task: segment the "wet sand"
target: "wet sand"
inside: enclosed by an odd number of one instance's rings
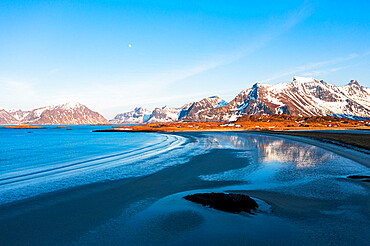
[[[179,212],[169,212],[152,222],[141,231],[139,227],[136,238],[121,236],[118,241],[110,240],[108,232],[98,231],[99,238],[94,242],[83,239],[91,232],[119,218],[124,222],[115,229],[124,234],[127,220],[151,207],[153,203],[180,192],[190,192],[194,190],[212,190],[217,189],[227,191],[226,187],[243,184],[242,182],[204,181],[199,176],[243,168],[251,164],[247,159],[237,155],[241,150],[229,149],[213,149],[208,153],[193,157],[188,163],[170,167],[148,176],[92,184],[47,194],[0,208],[0,245],[78,245],[91,244],[100,245],[104,244],[123,245],[139,243],[146,244],[163,244],[170,245],[193,244],[206,245],[209,240],[221,246],[225,242],[217,238],[223,236],[233,245],[263,244],[286,245],[325,245],[333,243],[337,245],[361,245],[370,240],[367,224],[370,204],[369,196],[353,195],[348,201],[319,199],[286,194],[279,192],[260,190],[234,190],[230,192],[244,193],[264,201],[271,205],[272,214],[264,217],[254,225],[248,225],[248,221],[242,216],[220,212],[214,212],[207,208],[201,208],[179,198],[174,200],[184,205],[186,209]],[[219,219],[236,227],[245,228],[253,231],[237,232],[228,231],[226,236],[218,231],[223,225],[208,218]],[[345,183],[359,185],[368,191],[370,184],[355,180],[340,178]],[[307,143],[330,149],[331,145],[310,139]],[[176,133],[183,136],[200,137],[202,133]],[[364,162],[363,153],[354,156],[351,150],[353,160]],[[151,240],[139,241],[140,233],[153,235],[141,235]],[[332,211],[344,215],[339,221],[337,215],[331,215]],[[343,155],[343,147],[337,146],[336,151]],[[287,231],[278,228],[287,224]],[[123,214],[134,213],[132,215],[121,218]],[[202,223],[212,228],[201,228]],[[354,225],[353,220],[358,220],[360,224]],[[134,204],[140,204],[131,212]],[[183,240],[180,235],[189,235]],[[213,241],[206,236],[215,236]],[[352,214],[352,206],[357,213]],[[199,230],[193,227],[199,224]],[[213,223],[216,229],[212,232]],[[170,237],[178,234],[178,238]]]
[[[194,157],[191,162],[181,165],[168,168],[152,175],[109,182],[92,184],[64,191],[60,191],[23,201],[17,204],[1,208],[0,217],[0,245],[67,245],[78,239],[82,234],[107,221],[120,215],[124,209],[129,207],[132,203],[147,199],[155,200],[181,191],[219,187],[232,184],[231,182],[207,182],[200,180],[198,176],[204,174],[209,174],[242,167],[248,165],[244,160],[235,161],[233,150],[216,150],[207,154]]]
[[[324,142],[328,142],[333,141],[338,144],[343,144],[343,146],[354,147],[370,151],[370,134],[366,134],[346,133],[344,129],[344,132],[336,132],[314,131],[265,131],[265,132],[274,134],[278,134],[296,136],[302,137],[311,138]]]
[[[280,137],[291,140],[305,143],[319,147],[330,151],[349,159],[353,160],[366,166],[370,168],[370,134],[331,133],[327,132],[307,131],[266,131],[259,134],[263,134]],[[356,145],[352,145],[353,142]]]

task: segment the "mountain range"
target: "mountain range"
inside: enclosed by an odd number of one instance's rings
[[[109,123],[103,116],[98,113],[91,110],[84,105],[77,103],[67,103],[59,105],[43,107],[28,111],[16,110],[7,111],[3,110],[0,110],[0,124],[23,124],[46,125],[61,125],[66,124],[71,125],[86,124],[90,124]]]
[[[117,114],[109,123],[119,124],[174,122],[178,121],[189,122],[202,122],[235,121],[240,117],[246,115],[265,115],[282,114],[300,116],[331,116],[355,119],[370,119],[370,89],[360,85],[356,80],[351,80],[349,84],[342,86],[338,86],[312,78],[294,77],[292,82],[269,85],[257,83],[250,88],[242,91],[229,103],[217,96],[205,98],[199,101],[189,103],[177,108],[166,106],[151,111],[142,107],[136,107],[133,111]],[[108,123],[103,116],[79,103],[68,103],[60,105],[38,108],[30,111],[14,110],[8,111],[0,109],[0,124],[34,124],[38,125],[49,124],[57,125],[66,124],[91,124]]]
[[[157,108],[152,111],[139,107],[136,108],[132,111],[121,114],[119,114],[109,122],[114,123],[156,123],[163,122],[186,121],[204,121],[198,116],[202,111],[222,107],[228,104],[227,102],[216,96],[205,98],[200,101],[186,104],[182,107],[176,108],[165,106],[161,108]]]
[[[292,82],[273,85],[268,85],[257,83],[250,88],[242,91],[232,100],[228,103],[216,96],[202,99],[201,101],[189,103],[179,108],[172,108],[167,106],[150,111],[141,107],[136,108],[132,111],[120,114],[110,121],[112,123],[142,123],[163,122],[186,121],[214,121],[234,121],[238,118],[244,115],[264,115],[283,114],[301,116],[332,116],[356,119],[366,118],[370,118],[370,88],[363,87],[355,80],[351,80],[350,83],[344,86],[337,86],[328,83],[322,80],[320,81],[313,78],[305,78],[295,76]]]

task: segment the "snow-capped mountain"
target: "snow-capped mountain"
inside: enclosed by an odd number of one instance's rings
[[[370,89],[362,86],[355,79],[345,86],[338,86],[312,78],[294,77],[292,82],[269,85],[257,83],[250,88],[242,91],[232,100],[228,103],[216,96],[205,98],[199,101],[189,103],[179,108],[167,107],[157,108],[152,111],[138,107],[132,111],[120,114],[109,122],[113,123],[153,123],[183,121],[234,121],[244,115],[264,115],[283,114],[299,116],[322,116],[326,115],[354,119],[364,119],[370,118]],[[98,113],[91,110],[79,103],[67,103],[60,105],[43,107],[29,111],[15,110],[10,111],[0,110],[0,124],[88,124],[107,123],[106,119]]]
[[[15,117],[14,117],[8,112],[2,109],[0,111],[0,124],[6,125],[9,124],[13,124],[18,121],[17,120]]]
[[[14,110],[9,110],[8,112],[18,121],[22,121],[29,113],[30,111]]]
[[[186,104],[182,107],[176,108],[165,106],[161,108],[156,108],[151,112],[148,110],[141,108],[136,108],[132,111],[120,114],[119,114],[113,119],[109,121],[112,123],[155,123],[174,122],[179,120],[188,121],[201,121],[204,119],[199,118],[199,114],[204,111],[210,109],[225,106],[227,102],[216,96],[205,98],[200,101]]]
[[[149,118],[146,122],[149,123],[168,122],[173,122],[178,120],[179,119],[179,115],[181,111],[185,106],[180,108],[175,108],[167,106],[163,106],[165,107],[154,109]]]
[[[179,120],[186,121],[208,121],[208,119],[205,113],[203,112],[206,112],[211,109],[214,109],[222,107],[228,104],[227,103],[227,102],[217,96],[215,96],[211,97],[205,98],[200,101],[192,103],[188,109],[183,109],[180,115],[179,116]]]
[[[187,104],[180,108],[173,108],[167,107],[155,109],[146,122],[196,121],[234,121],[239,117],[245,115],[262,115],[283,114],[301,116],[321,116],[330,115],[338,117],[355,118],[360,119],[360,117],[370,118],[370,89],[362,86],[355,80],[344,86],[338,86],[311,78],[299,77],[295,76],[292,82],[268,85],[258,83],[254,84],[251,88],[241,91],[234,99],[227,103],[218,97],[212,97],[206,98],[200,101]]]
[[[199,118],[199,114],[204,111],[212,108],[216,108],[228,104],[224,100],[216,96],[205,98],[200,101],[189,103],[179,108],[174,108],[167,106],[160,108],[156,108],[152,113],[147,123],[164,122],[172,122],[181,120],[182,121],[203,121]]]
[[[149,119],[152,112],[149,110],[141,107],[137,107],[132,111],[116,115],[114,119],[110,120],[111,123],[141,123],[145,122]]]
[[[257,83],[250,89],[243,91],[231,102],[227,106],[227,113],[223,114],[225,119],[233,120],[241,115],[285,114],[303,116],[319,116],[339,114],[346,115],[353,115],[365,117],[370,117],[370,98],[369,89],[359,85],[357,81],[352,81],[347,85],[341,87],[311,78],[294,77],[293,82],[287,83],[282,83],[275,85],[265,85]],[[222,112],[215,111],[211,113],[222,115]]]
[[[67,103],[61,105],[41,107],[30,111],[14,110],[7,112],[5,110],[1,110],[12,116],[12,121],[5,121],[10,118],[5,118],[5,113],[0,115],[0,124],[22,124],[51,125],[58,125],[91,124],[106,123],[108,122],[102,115],[87,108],[86,106],[79,103]]]

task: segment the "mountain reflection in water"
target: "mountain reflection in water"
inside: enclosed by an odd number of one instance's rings
[[[315,180],[322,180],[344,176],[353,173],[363,172],[366,169],[357,163],[327,150],[311,145],[287,139],[255,133],[216,133],[208,134],[203,134],[210,144],[210,148],[234,149],[241,162],[245,162],[245,167],[238,169],[234,169],[219,173],[199,176],[201,179],[209,181],[240,181],[254,184],[263,185],[263,187],[281,185],[288,185],[288,183],[303,182],[311,182]]]
[[[258,154],[258,162],[271,162],[276,161],[282,163],[293,163],[298,168],[312,167],[316,165],[336,158],[335,154],[312,145],[303,144],[284,139],[267,136],[251,134],[225,135],[220,134],[213,137],[212,142],[215,143],[218,148],[229,147],[247,151],[256,150]]]

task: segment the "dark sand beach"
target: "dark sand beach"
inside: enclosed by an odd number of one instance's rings
[[[362,245],[366,245],[370,239],[370,213],[369,183],[345,178],[351,174],[369,174],[369,168],[358,163],[366,164],[368,154],[354,150],[342,153],[343,147],[339,146],[331,153],[332,145],[311,139],[288,139],[266,136],[255,133],[193,133],[174,133],[193,140],[202,139],[211,146],[208,152],[191,158],[187,163],[170,167],[153,174],[145,176],[91,184],[46,194],[1,207],[0,214],[0,245],[191,245]],[[261,209],[253,216],[245,213],[235,214],[215,210],[184,200],[183,196],[202,191],[214,191],[246,194],[258,200]],[[284,165],[292,165],[292,168],[285,169]],[[245,173],[242,177],[236,176]]]
[[[233,162],[233,150],[217,150],[208,154],[196,157],[189,163],[164,170],[148,176],[94,184],[80,187],[70,190],[57,192],[21,202],[17,204],[1,208],[0,225],[0,245],[14,245],[29,244],[34,245],[69,244],[78,239],[81,234],[117,216],[132,203],[150,198],[154,200],[182,191],[196,189],[204,189],[225,186],[230,182],[206,182],[199,179],[199,175],[224,171],[233,168],[241,168],[247,164],[242,162]]]

